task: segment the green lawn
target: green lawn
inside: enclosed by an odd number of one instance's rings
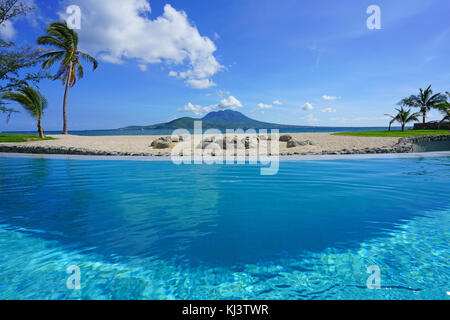
[[[38,135],[28,134],[0,134],[0,143],[4,143],[25,142],[34,141],[49,140],[53,140],[54,138],[47,137],[43,139],[40,139]]]
[[[405,130],[404,132],[398,131],[376,131],[354,132],[350,132],[334,133],[333,135],[347,136],[368,137],[406,137],[413,136],[436,135],[449,135],[450,131],[446,130]]]

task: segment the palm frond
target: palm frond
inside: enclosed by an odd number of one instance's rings
[[[65,53],[66,52],[61,51],[59,52],[51,52],[40,57],[43,58],[48,58],[43,62],[41,67],[44,69],[48,69],[52,67],[55,63],[62,60]]]
[[[38,38],[37,41],[38,44],[52,46],[63,50],[67,50],[69,48],[65,43],[65,42],[50,36],[42,36]]]
[[[73,37],[74,35],[74,31],[69,28],[65,22],[55,22],[50,24],[47,28],[47,34],[56,38],[73,48],[76,49],[76,47],[74,47],[75,42]]]
[[[45,68],[49,68],[59,61],[61,65],[54,77],[54,79],[61,79],[63,83],[72,87],[76,84],[77,78],[81,79],[84,75],[84,70],[79,60],[81,58],[92,65],[94,70],[98,68],[98,63],[96,59],[88,54],[87,53],[79,52],[77,48],[78,47],[79,37],[75,30],[70,29],[65,22],[54,22],[47,27],[45,36],[38,38],[38,43],[56,47],[57,50],[51,53],[47,53],[41,57],[45,60],[41,67]]]
[[[93,70],[96,70],[98,66],[98,61],[96,59],[89,55],[85,53],[81,52],[79,52],[80,57],[84,59],[86,61],[92,64],[93,66]]]
[[[77,75],[78,79],[82,79],[84,75],[84,71],[82,66],[80,62],[79,61],[76,65],[77,71]]]
[[[4,94],[2,98],[19,103],[20,105],[34,117],[39,120],[41,117],[43,110],[47,107],[48,103],[45,97],[41,95],[38,91],[30,87],[25,87],[20,89],[16,92],[9,92]]]

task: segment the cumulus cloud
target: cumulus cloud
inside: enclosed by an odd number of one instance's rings
[[[207,106],[195,105],[189,102],[188,104],[181,109],[179,109],[179,111],[184,112],[194,113],[195,115],[200,116],[213,111],[230,109],[233,110],[242,107],[242,105],[240,101],[233,96],[229,96],[229,97],[220,101],[220,103],[213,105]]]
[[[242,107],[242,105],[240,101],[233,96],[229,96],[228,98],[224,99],[218,104],[218,108],[221,109],[234,109]]]
[[[307,103],[306,102],[302,108],[302,110],[306,111],[310,111],[314,109],[312,104],[308,102]]]
[[[178,111],[184,112],[188,112],[193,113],[196,115],[200,116],[206,113],[205,108],[200,105],[194,105],[190,102],[183,108]]]
[[[328,108],[322,109],[322,112],[325,113],[336,113],[336,110],[330,107]]]
[[[278,100],[276,100],[272,102],[274,103],[272,104],[277,105],[282,105],[282,102]]]
[[[182,79],[191,87],[197,89],[204,89],[215,85],[211,78],[224,67],[214,57],[216,47],[212,40],[207,37],[201,35],[195,25],[191,24],[185,12],[176,10],[171,5],[166,4],[162,15],[154,19],[149,18],[151,8],[148,0],[130,0],[122,1],[100,0],[71,0],[70,4],[79,5],[82,10],[82,28],[78,31],[80,35],[80,47],[93,54],[97,54],[100,59],[107,62],[117,64],[123,63],[128,59],[136,60],[140,69],[145,71],[148,64],[154,64],[163,63],[171,69],[170,76]]]
[[[263,110],[265,109],[269,109],[273,107],[274,106],[266,104],[260,103],[257,105],[258,108]]]
[[[4,21],[0,26],[0,38],[5,39],[3,40],[8,40],[12,39],[15,35],[15,30],[13,25],[11,21]]]
[[[333,96],[329,96],[326,95],[322,96],[322,100],[328,101],[337,100],[337,97]]]
[[[186,80],[186,82],[189,86],[195,89],[204,89],[212,87],[216,85],[214,82],[209,79],[190,79]]]

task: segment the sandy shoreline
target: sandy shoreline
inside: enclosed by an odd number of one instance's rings
[[[56,150],[60,153],[74,154],[78,154],[137,155],[160,156],[168,156],[172,154],[172,149],[155,149],[150,145],[153,141],[165,136],[156,135],[152,136],[98,136],[50,135],[57,140],[51,140],[21,143],[0,143],[1,152],[10,152],[5,148],[9,148],[11,152],[17,151],[16,148],[24,149],[24,152],[36,150],[37,153],[52,153],[51,150]],[[314,145],[297,146],[289,149],[286,142],[279,142],[279,155],[285,155],[320,154],[347,154],[382,153],[387,152],[391,149],[399,142],[399,138],[384,138],[339,136],[335,136],[330,133],[284,133],[280,135],[290,135],[295,141],[312,141]],[[244,139],[247,135],[237,135],[239,139]],[[192,140],[192,151],[196,149]],[[270,141],[268,144],[268,150],[272,150],[270,146]],[[195,139],[191,136],[191,140]]]

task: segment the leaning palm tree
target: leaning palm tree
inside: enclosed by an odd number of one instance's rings
[[[402,106],[401,109],[395,109],[399,112],[398,113],[395,117],[395,121],[399,122],[401,125],[401,129],[403,133],[405,130],[405,125],[410,122],[417,121],[419,121],[418,117],[422,114],[419,112],[415,113],[411,113],[411,109],[407,110],[405,110]]]
[[[429,111],[434,108],[445,100],[445,96],[439,93],[433,95],[433,92],[430,85],[426,90],[420,89],[420,93],[417,95],[412,95],[408,98],[406,98],[399,102],[398,105],[411,107],[420,108],[420,112],[422,113],[424,125],[426,122],[426,116]]]
[[[16,92],[8,92],[3,95],[4,99],[10,100],[18,103],[34,117],[37,121],[37,125],[39,136],[40,138],[44,138],[44,132],[42,127],[41,122],[43,111],[48,105],[46,98],[36,90],[28,86],[20,89]]]
[[[385,114],[385,116],[386,116],[392,119],[391,120],[389,123],[388,131],[391,131],[392,124],[396,122],[396,116],[391,115],[389,114]]]
[[[63,134],[68,134],[66,110],[67,110],[67,98],[69,88],[74,86],[77,80],[83,77],[84,73],[80,58],[92,64],[94,71],[98,66],[98,62],[91,56],[85,53],[78,51],[78,36],[76,32],[68,27],[66,23],[56,22],[49,25],[46,31],[47,35],[38,38],[38,43],[42,45],[47,45],[55,48],[54,51],[43,54],[41,58],[45,60],[42,65],[42,68],[47,69],[53,66],[57,62],[61,63],[58,71],[54,77],[54,80],[61,79],[65,86],[65,90],[63,104]]]

